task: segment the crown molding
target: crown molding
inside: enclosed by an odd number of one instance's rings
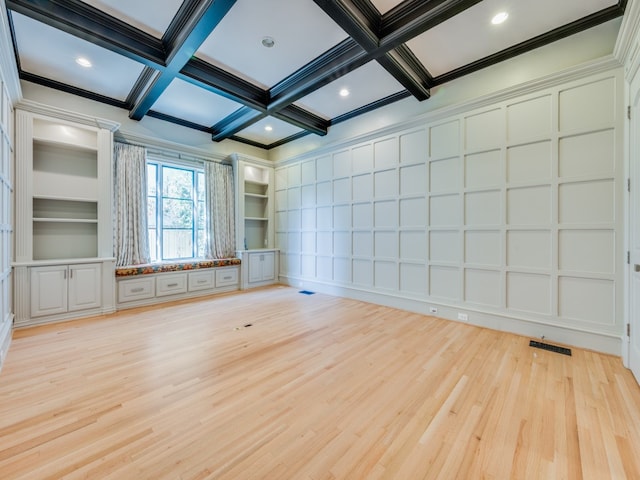
[[[15,105],[18,109],[29,112],[48,116],[62,120],[99,128],[108,130],[114,132],[119,129],[120,123],[106,119],[78,113],[32,101],[27,99],[22,99]]]
[[[614,49],[613,55],[625,66],[625,78],[629,81],[634,77],[640,65],[639,59],[640,55],[640,2],[636,0],[628,0],[626,6],[625,12],[616,43]]]

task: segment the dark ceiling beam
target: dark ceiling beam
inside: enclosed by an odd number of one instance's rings
[[[5,0],[7,8],[48,25],[122,55],[150,67],[161,70],[165,67],[165,52],[162,41],[146,33],[79,0],[57,0],[53,1],[31,0]]]
[[[224,70],[195,57],[194,57],[183,67],[178,76],[178,78],[191,83],[197,86],[247,106],[265,112],[268,99],[268,92],[243,79],[239,78]]]
[[[434,85],[440,85],[482,69],[515,57],[524,53],[578,33],[608,21],[622,16],[627,2],[623,0],[618,3],[618,5],[612,6],[568,24],[562,26],[550,31],[488,56],[438,76],[433,79]]]
[[[326,135],[329,127],[330,121],[307,111],[302,108],[295,105],[291,104],[272,113],[271,116],[297,126],[310,132],[322,136]]]
[[[242,107],[221,121],[211,127],[212,133],[212,140],[218,142],[230,137],[241,130],[248,127],[267,116],[267,114],[247,107]]]
[[[340,1],[320,0],[314,0],[316,4],[355,40],[367,53],[372,59],[376,59],[381,66],[420,101],[430,97],[429,84],[430,77],[423,74],[423,69],[414,71],[411,64],[401,61],[400,57],[393,55],[392,46],[381,48],[379,33],[379,22],[375,22],[372,18],[371,9],[374,7],[367,7],[368,3],[364,0],[344,0]]]
[[[160,73],[141,96],[129,114],[129,118],[140,121],[192,57],[200,46],[233,6],[236,0],[205,0],[198,3],[195,8],[181,9],[180,13],[188,18],[176,16],[173,23],[185,25],[179,32],[171,35],[173,44],[168,47],[172,48],[167,54],[167,64],[165,70]]]

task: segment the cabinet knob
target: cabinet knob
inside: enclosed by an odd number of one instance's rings
[[[640,272],[640,264],[635,264],[634,267],[635,272]]]

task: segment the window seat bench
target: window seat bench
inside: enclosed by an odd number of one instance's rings
[[[116,279],[117,309],[122,309],[154,304],[169,301],[236,290],[240,289],[240,258],[228,258],[224,259],[210,259],[181,262],[170,262],[116,267],[115,272]]]

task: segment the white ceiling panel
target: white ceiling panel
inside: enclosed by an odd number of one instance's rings
[[[297,105],[325,118],[330,119],[364,106],[393,94],[405,90],[402,85],[374,60],[317,90],[296,102]],[[349,92],[349,96],[341,96],[340,91],[345,89]]]
[[[269,88],[334,46],[347,37],[346,33],[340,28],[311,0],[238,0],[232,9],[224,18],[196,53],[197,57],[230,71],[242,78],[258,85],[264,89]],[[273,48],[267,48],[262,45],[262,39],[266,36],[271,36],[275,41]]]
[[[14,13],[13,21],[17,44],[20,52],[20,65],[22,70],[79,88],[98,93],[105,96],[124,101],[135,83],[143,68],[141,64],[86,41],[43,24],[28,17]],[[79,66],[76,62],[76,58],[81,56],[89,60],[93,65],[90,69]]]
[[[192,122],[206,127],[210,127],[242,106],[242,105],[226,98],[195,86],[179,79],[175,79],[164,92],[162,96],[156,101],[151,109],[178,118],[187,119]]]
[[[280,120],[272,117],[266,117],[238,133],[237,135],[248,140],[266,145],[268,145],[298,133],[302,132],[302,129]],[[271,131],[266,129],[271,127]]]
[[[502,50],[598,11],[618,2],[610,0],[538,0],[534,1],[512,0],[485,0],[407,42],[408,46],[434,77]],[[492,25],[491,21],[492,17],[503,10],[510,15],[505,22],[499,25]]]
[[[148,2],[137,0],[83,0],[84,2],[141,30],[157,38],[161,38],[178,10],[183,2],[183,0],[155,0],[151,9]]]

